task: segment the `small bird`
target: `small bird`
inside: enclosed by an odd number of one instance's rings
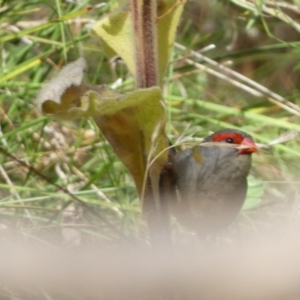
[[[173,155],[170,159],[172,166],[172,184],[177,190],[177,195],[176,200],[172,200],[171,206],[171,210],[179,222],[183,225],[197,232],[199,236],[205,236],[213,234],[226,227],[231,223],[239,212],[245,199],[247,190],[247,178],[251,165],[251,154],[257,151],[257,147],[252,137],[248,134],[244,132],[232,129],[222,129],[205,138],[201,144],[177,153]]]

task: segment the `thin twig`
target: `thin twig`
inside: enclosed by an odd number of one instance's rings
[[[10,158],[29,170],[31,172],[35,174],[41,178],[45,181],[54,186],[59,190],[68,195],[74,200],[77,202],[100,220],[116,233],[120,237],[124,240],[128,242],[132,242],[124,234],[105,218],[103,216],[93,209],[83,201],[73,194],[71,193],[65,188],[53,182],[46,176],[37,170],[33,167],[29,165],[12,154],[8,152],[1,147],[0,148],[0,152],[4,154],[5,156],[10,157]]]
[[[286,99],[254,81],[231,69],[207,57],[200,53],[193,51],[189,51],[192,55],[213,66],[227,75],[221,73],[202,65],[199,63],[185,57],[182,57],[186,62],[215,76],[219,78],[223,79],[257,97],[265,97],[271,102],[300,117],[300,107],[293,103],[286,100]],[[177,49],[184,50],[188,50],[187,48],[177,43],[175,45]],[[229,77],[229,75],[247,83],[247,85]],[[249,85],[253,87],[249,87]]]

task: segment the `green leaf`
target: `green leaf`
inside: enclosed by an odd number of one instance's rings
[[[158,181],[160,172],[167,158],[167,138],[164,131],[166,119],[165,109],[160,88],[154,87],[146,89],[142,89],[123,95],[118,94],[104,86],[91,86],[82,84],[83,74],[86,67],[84,59],[80,59],[64,67],[57,76],[53,79],[42,89],[37,98],[38,105],[43,114],[61,119],[71,119],[81,117],[93,117],[102,132],[114,149],[119,158],[130,171],[135,181],[139,194],[143,198],[146,175],[149,171],[152,182],[156,189],[158,189]]]
[[[92,27],[92,34],[100,38],[104,49],[109,58],[111,58],[117,55],[121,57],[127,65],[131,73],[135,76],[136,72],[135,43],[139,42],[134,40],[135,34],[134,35],[132,16],[127,3],[114,11],[98,22]],[[176,31],[183,8],[184,1],[176,0],[160,0],[158,3],[158,19],[156,20],[157,32],[157,43],[158,47],[157,52],[158,59],[159,81],[162,82],[165,70],[169,60],[169,55],[175,39]]]

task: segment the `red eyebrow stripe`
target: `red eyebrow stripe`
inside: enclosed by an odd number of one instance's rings
[[[241,144],[244,138],[245,137],[240,134],[231,132],[227,132],[229,133],[220,133],[212,136],[212,141],[215,142],[219,142],[224,141],[228,138],[232,138],[233,139],[235,144]]]

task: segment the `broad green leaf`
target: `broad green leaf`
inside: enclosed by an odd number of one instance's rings
[[[128,1],[118,9],[112,12],[94,25],[91,30],[94,35],[100,38],[104,49],[109,58],[119,55],[126,63],[130,71],[134,76],[136,75],[135,58],[135,50],[134,46],[137,41],[134,40],[135,34],[134,34],[132,17],[130,11]],[[158,53],[159,73],[159,81],[162,82],[164,74],[168,61],[170,52],[174,41],[177,28],[185,1],[183,0],[159,0],[158,3],[157,13],[158,19],[156,20],[157,32]]]
[[[89,86],[82,83],[83,77],[83,73],[86,67],[84,59],[80,59],[64,67],[58,75],[53,79],[42,89],[37,98],[38,105],[41,111],[46,115],[62,119],[71,119],[81,117],[93,117],[102,132],[109,142],[120,159],[128,169],[134,178],[140,197],[143,198],[143,193],[145,186],[145,177],[148,171],[151,179],[155,194],[157,194],[159,174],[167,158],[167,153],[163,150],[167,148],[167,139],[164,131],[166,118],[165,109],[160,88],[154,87],[146,89],[142,89],[123,95],[118,94],[104,86]]]
[[[124,60],[132,74],[135,75],[135,55],[134,57],[135,50],[134,46],[135,44],[134,39],[133,24],[131,18],[128,2],[127,4],[122,5],[119,9],[115,10],[95,24],[91,29],[92,34],[98,37],[100,37],[104,50],[109,58],[119,55]]]
[[[157,26],[158,37],[157,35],[158,43],[158,47],[159,69],[159,81],[162,82],[165,70],[167,66],[169,59],[170,52],[172,48],[175,39],[177,28],[183,8],[184,4],[187,1],[181,0],[159,0],[158,3],[158,9],[157,13],[158,21]]]
[[[144,184],[148,166],[155,157],[155,161],[149,169],[151,181],[154,189],[158,188],[158,181],[160,172],[167,158],[167,153],[163,150],[167,148],[167,139],[164,131],[165,123],[165,109],[162,100],[161,90],[157,87],[146,89],[140,89],[128,94],[121,98],[114,101],[106,101],[105,111],[94,117],[95,120],[102,132],[113,147],[118,156],[131,173],[134,178],[140,197],[143,198]]]

